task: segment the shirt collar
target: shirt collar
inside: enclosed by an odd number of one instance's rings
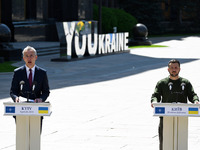
[[[34,71],[35,73],[35,65],[31,68],[33,73]],[[30,67],[29,69],[25,64],[26,70],[28,73],[29,71]]]

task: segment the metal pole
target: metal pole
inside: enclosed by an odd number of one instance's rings
[[[98,34],[101,34],[102,32],[102,0],[99,0],[99,6],[98,10],[99,14],[98,23]]]

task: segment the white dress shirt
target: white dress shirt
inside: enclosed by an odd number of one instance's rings
[[[32,69],[32,82],[34,80],[35,68],[35,64],[33,68],[28,68],[25,64],[27,76],[27,79],[29,79],[29,75],[30,73],[29,69]]]

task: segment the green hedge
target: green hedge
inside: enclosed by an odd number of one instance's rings
[[[165,21],[163,13],[163,11],[161,8],[161,2],[165,0],[125,0],[121,0],[120,3],[120,7],[122,8],[132,15],[134,15],[138,21],[140,23],[145,25],[148,29],[148,31],[149,35],[153,35],[163,33],[163,30],[165,30],[162,26],[161,22]],[[173,0],[175,1],[177,0]]]
[[[131,15],[123,10],[119,9],[112,8],[102,7],[102,32],[105,33],[113,33],[113,27],[117,27],[117,32],[129,32],[129,36],[132,37],[132,31],[133,27],[137,24],[137,20]],[[93,18],[94,20],[98,20],[98,6],[96,5],[94,5],[93,14]]]
[[[129,35],[132,36],[132,32],[133,28],[137,23],[137,20],[131,15],[123,10],[117,9],[112,9],[115,14],[115,15],[117,18],[117,28],[118,32],[129,32]]]

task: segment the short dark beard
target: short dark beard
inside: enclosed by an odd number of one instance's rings
[[[179,76],[177,75],[179,74],[172,75],[174,74],[170,74],[170,76],[175,77]]]

